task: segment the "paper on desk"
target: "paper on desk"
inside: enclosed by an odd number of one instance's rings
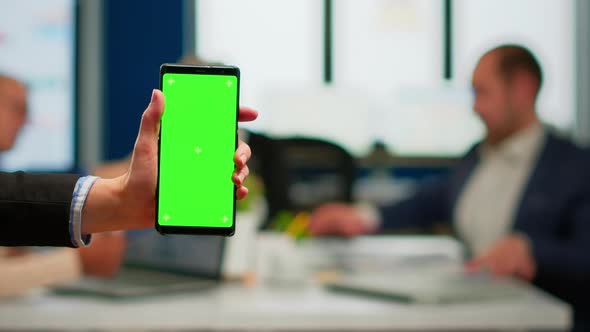
[[[435,266],[448,266],[457,267],[462,265],[463,255],[463,247],[454,239],[444,236],[364,236],[353,239],[314,239],[303,243],[301,249],[309,265],[312,270],[338,269],[348,271],[359,271],[367,273],[381,273],[394,271],[408,266],[412,267]]]
[[[509,278],[498,278],[486,273],[476,274],[466,274],[461,267],[420,267],[416,266],[412,268],[400,269],[395,273],[378,275],[368,274],[347,275],[337,280],[327,282],[326,286],[332,290],[385,299],[425,304],[439,304],[462,303],[485,302],[512,299],[521,297],[525,294],[523,289],[517,281]]]

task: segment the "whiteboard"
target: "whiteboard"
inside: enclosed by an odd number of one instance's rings
[[[14,77],[24,82],[28,87],[28,119],[13,149],[6,153],[0,154],[0,169],[7,171],[17,170],[40,171],[63,171],[73,169],[75,162],[75,41],[75,0],[22,0],[16,1],[0,0],[0,73]]]

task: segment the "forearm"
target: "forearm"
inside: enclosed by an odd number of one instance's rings
[[[450,222],[448,183],[448,177],[445,176],[437,180],[421,185],[413,195],[395,204],[380,209],[382,220],[381,229],[388,230],[410,228],[427,228],[438,222]]]
[[[3,229],[0,233],[0,244],[10,246],[44,245],[53,246],[72,246],[69,231],[69,219],[70,205],[75,184],[78,179],[78,175],[38,174],[31,174],[20,172],[14,173],[0,173],[0,219]]]
[[[111,179],[98,179],[94,184],[88,194],[82,212],[81,229],[83,234],[88,234],[109,231],[124,230],[146,228],[154,224],[155,206],[155,200],[154,193],[150,190],[143,192],[138,192],[136,188],[128,189],[134,185],[130,184],[126,174],[117,178]]]
[[[380,213],[382,222],[381,227],[382,230],[394,230],[412,228],[427,228],[438,222],[449,222],[450,216],[448,216],[440,202],[434,202],[424,201],[419,198],[411,198],[388,207],[381,208]]]
[[[531,241],[532,252],[538,269],[541,273],[547,273],[556,274],[578,278],[590,278],[590,259],[587,252],[590,252],[590,246],[588,242],[580,241],[563,242],[552,239],[538,239],[533,238]]]
[[[537,240],[532,240],[532,250],[536,266],[536,274],[533,280],[535,285],[547,291],[576,306],[589,304],[590,293],[587,289],[588,280],[590,280],[590,263],[587,254],[589,251],[588,245],[581,245],[578,243],[560,243],[560,241],[546,239],[541,241]]]
[[[590,258],[588,254],[590,251],[590,193],[586,193],[577,200],[579,203],[573,211],[571,221],[568,223],[569,227],[569,234],[560,236],[556,234],[536,234],[532,232],[528,235],[531,245],[533,255],[539,270],[542,273],[554,274],[590,280]],[[590,185],[587,181],[584,186]]]

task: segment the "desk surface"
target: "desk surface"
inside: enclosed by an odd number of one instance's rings
[[[204,292],[119,301],[86,297],[63,297],[47,293],[0,303],[0,330],[39,330],[78,331],[91,330],[224,331],[230,330],[269,331],[327,330],[336,331],[400,331],[554,330],[564,330],[569,326],[571,313],[568,305],[551,297],[532,287],[523,284],[524,293],[522,297],[476,303],[439,306],[433,305],[406,304],[376,300],[329,292],[306,278],[304,273],[299,286],[285,287],[271,286],[264,282],[265,277],[282,275],[291,277],[301,272],[301,262],[314,266],[330,266],[337,261],[348,267],[355,266],[360,262],[364,273],[380,273],[392,266],[396,269],[403,265],[400,256],[438,257],[442,255],[460,262],[462,252],[455,240],[446,238],[396,237],[364,237],[343,241],[308,241],[301,247],[267,233],[255,239],[259,254],[256,258],[260,286],[248,288],[235,284],[224,284],[215,289]],[[238,246],[236,252],[251,252]],[[282,266],[276,266],[278,262],[287,262]]]
[[[78,297],[62,297],[48,293],[0,303],[0,330],[46,330],[72,331],[95,330],[195,330],[206,331],[234,330],[269,331],[286,330],[290,331],[303,330],[365,331],[371,330],[388,331],[445,330],[449,331],[500,330],[566,330],[570,321],[570,310],[567,305],[531,287],[527,287],[526,296],[516,300],[440,306],[405,304],[366,299],[327,291],[314,284],[290,288],[260,287],[247,288],[232,284],[225,284],[216,289],[198,293],[145,298],[141,300],[117,301],[102,299]]]

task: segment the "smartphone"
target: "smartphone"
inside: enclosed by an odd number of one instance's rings
[[[239,98],[239,68],[229,66],[199,66],[163,64],[160,69],[160,87],[165,99],[165,110],[161,120],[156,198],[156,229],[162,234],[197,234],[231,236],[235,232],[236,188],[232,181],[232,175],[235,169],[234,156],[237,145],[237,125]]]

